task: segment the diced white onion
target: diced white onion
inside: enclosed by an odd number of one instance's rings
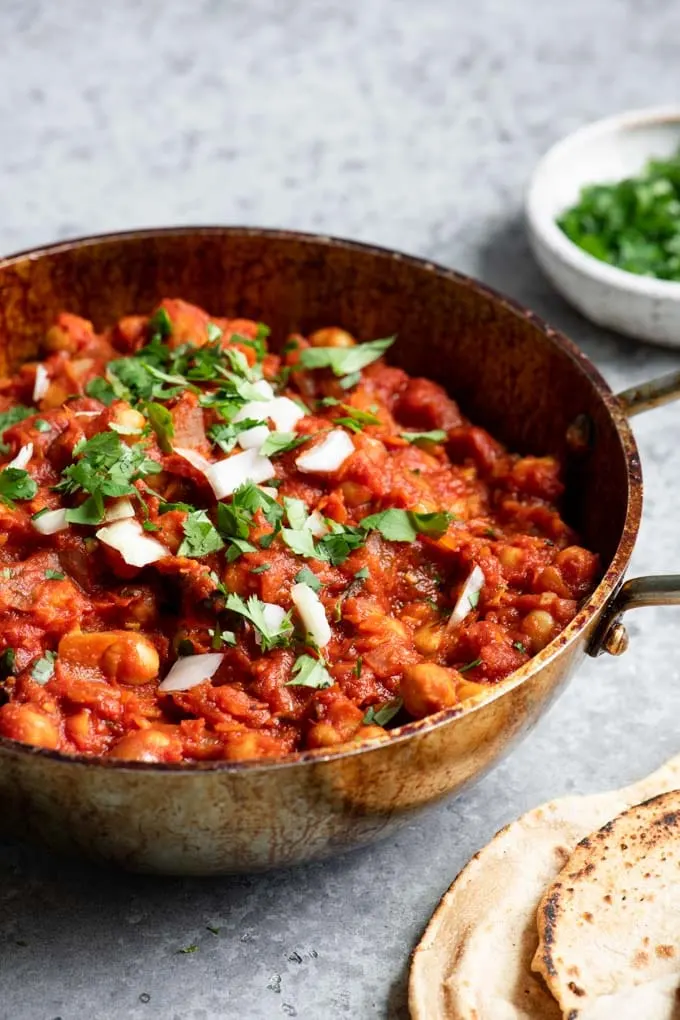
[[[299,470],[304,473],[329,473],[337,471],[345,461],[354,451],[354,445],[349,435],[340,428],[330,431],[320,443],[299,456],[296,460],[296,464]]]
[[[125,497],[117,499],[109,505],[105,512],[105,522],[111,522],[135,517],[134,507],[128,498]]]
[[[252,389],[265,400],[270,400],[274,398],[274,391],[270,383],[263,379],[253,384]]]
[[[204,474],[212,467],[212,463],[196,450],[190,448],[174,447],[173,452],[186,460],[199,471]]]
[[[254,449],[249,449],[210,465],[209,470],[204,472],[207,479],[217,499],[220,500],[232,494],[242,485],[248,482],[256,484],[266,481],[276,476],[275,469],[270,459],[259,455],[258,451]]]
[[[66,519],[66,509],[55,509],[42,514],[37,518],[32,520],[32,524],[36,531],[43,535],[52,535],[68,529],[69,525]]]
[[[450,617],[446,625],[448,629],[460,623],[475,607],[477,599],[485,583],[485,577],[480,567],[475,565],[472,570],[465,583]]]
[[[37,364],[33,392],[33,401],[36,402],[42,399],[48,391],[50,384],[49,374],[45,366],[41,364]]]
[[[242,406],[235,415],[232,421],[237,422],[249,419],[260,421],[271,419],[274,423],[277,431],[290,431],[300,419],[305,416],[305,412],[292,399],[285,397],[277,397],[267,401],[251,401]]]
[[[278,495],[278,491],[276,488],[268,486],[258,486],[259,489],[266,495],[273,499],[277,499]]]
[[[102,412],[100,411],[76,411],[73,416],[78,417],[89,418],[98,417]]]
[[[325,647],[331,639],[331,629],[327,619],[324,607],[317,594],[311,587],[303,583],[296,583],[291,589],[291,597],[294,604],[297,609],[303,624],[309,636],[319,648]]]
[[[5,466],[9,468],[25,469],[32,458],[34,449],[33,443],[29,443],[20,448],[16,456]]]
[[[265,625],[267,629],[270,633],[277,632],[280,628],[286,616],[286,610],[276,604],[268,603],[262,603],[262,614]],[[261,645],[261,635],[257,631],[255,635],[255,640],[258,645]]]
[[[186,691],[212,678],[219,668],[224,658],[224,653],[206,653],[179,658],[173,665],[164,680],[160,683],[158,690],[162,692],[175,692]]]
[[[170,555],[170,551],[156,539],[146,534],[138,520],[124,519],[98,529],[95,536],[104,544],[118,551],[123,559],[128,565],[140,568],[157,561]]]
[[[240,433],[237,440],[239,446],[243,449],[255,449],[259,450],[269,436],[270,431],[267,425],[264,424],[255,426]]]
[[[271,403],[271,409],[268,416],[274,421],[277,431],[291,431],[299,420],[305,417],[305,411],[296,403],[288,397],[282,396],[274,399]]]
[[[322,515],[318,510],[314,510],[309,516],[305,524],[305,526],[315,538],[320,538],[329,533],[329,529]]]

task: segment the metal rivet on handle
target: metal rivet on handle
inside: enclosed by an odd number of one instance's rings
[[[629,645],[629,638],[625,626],[620,623],[616,623],[609,631],[603,643],[604,648],[610,655],[617,656],[623,654],[627,649]]]

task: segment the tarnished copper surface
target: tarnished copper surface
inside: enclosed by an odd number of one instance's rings
[[[398,333],[390,357],[411,373],[429,376],[444,384],[470,415],[515,449],[537,453],[556,452],[566,459],[568,488],[567,517],[607,566],[600,585],[567,629],[532,661],[496,687],[488,699],[401,727],[387,740],[330,753],[308,752],[268,764],[205,762],[191,767],[73,758],[0,739],[0,825],[6,832],[137,870],[179,874],[212,874],[282,866],[338,852],[388,834],[425,804],[458,791],[485,772],[536,722],[583,656],[606,605],[620,585],[635,540],[641,513],[641,478],[637,450],[622,407],[582,351],[532,314],[473,280],[421,260],[348,242],[286,232],[233,228],[198,228],[139,232],[71,242],[0,261],[0,369],[34,356],[47,326],[62,308],[90,318],[100,327],[128,313],[150,309],[161,296],[180,296],[219,314],[259,318],[271,325],[275,336],[334,323],[366,339]],[[587,443],[567,443],[568,429],[582,415],[592,424]]]

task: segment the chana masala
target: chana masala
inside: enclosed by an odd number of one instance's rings
[[[252,320],[215,318],[183,300],[167,299],[149,316],[128,316],[100,334],[81,317],[63,313],[45,335],[45,360],[25,364],[0,386],[0,735],[60,752],[151,762],[184,762],[265,758],[385,736],[385,727],[428,716],[487,690],[537,653],[568,624],[598,578],[598,556],[581,547],[558,509],[563,487],[557,458],[513,455],[482,428],[469,423],[440,385],[385,363],[392,337],[360,343],[339,327],[290,337],[278,354],[268,351],[268,328]]]

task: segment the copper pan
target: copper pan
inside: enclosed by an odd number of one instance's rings
[[[63,308],[88,317],[98,328],[127,313],[150,309],[162,296],[180,296],[215,312],[263,319],[279,337],[329,324],[341,325],[364,339],[396,333],[399,338],[389,357],[412,373],[429,376],[444,384],[468,414],[516,450],[563,455],[567,466],[567,517],[606,566],[601,583],[567,629],[535,658],[492,691],[487,700],[406,725],[385,741],[333,753],[310,752],[269,763],[208,763],[179,766],[74,758],[0,739],[0,825],[5,833],[138,871],[178,874],[217,874],[283,866],[339,852],[390,834],[424,805],[463,789],[507,753],[547,708],[585,654],[623,651],[626,642],[619,616],[634,605],[680,603],[680,577],[642,578],[622,585],[641,517],[642,487],[637,448],[628,423],[629,415],[677,395],[678,377],[669,377],[640,391],[614,396],[584,353],[530,312],[456,272],[396,253],[329,238],[260,229],[198,228],[145,231],[84,239],[14,256],[0,262],[0,371],[34,356],[47,326]]]

